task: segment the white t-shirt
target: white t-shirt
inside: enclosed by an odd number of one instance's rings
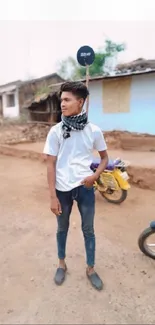
[[[103,151],[107,149],[103,134],[99,127],[91,123],[88,123],[83,130],[77,131],[71,131],[69,138],[65,139],[63,138],[62,127],[62,122],[61,122],[51,128],[47,136],[43,152],[48,155],[57,156],[56,169],[56,189],[63,192],[72,190],[74,188],[80,186],[82,181],[88,176],[92,175],[93,173],[90,168],[93,158],[93,149],[99,151]]]

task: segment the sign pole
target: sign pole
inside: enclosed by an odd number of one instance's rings
[[[85,45],[80,48],[77,53],[77,60],[80,65],[86,68],[86,86],[89,90],[89,66],[94,62],[95,58],[95,53],[93,49],[89,46]],[[89,102],[89,94],[86,99],[86,113],[88,116]]]
[[[89,88],[89,65],[86,65],[86,86],[88,90]],[[89,96],[88,94],[86,101],[86,111],[88,117],[89,102]]]

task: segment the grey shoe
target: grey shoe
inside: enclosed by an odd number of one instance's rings
[[[61,267],[57,268],[56,274],[55,275],[54,280],[57,285],[61,285],[64,281],[66,276],[67,266],[64,270],[64,268],[59,268]]]
[[[88,274],[87,270],[86,273],[86,274],[92,286],[99,291],[101,291],[103,288],[103,283],[101,279],[97,273],[95,272],[91,274]]]

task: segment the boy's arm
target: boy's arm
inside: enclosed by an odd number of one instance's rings
[[[56,194],[55,183],[56,185],[56,162],[57,158],[58,157],[54,156],[47,155],[47,178],[49,187],[50,197],[50,206],[51,210],[55,215],[59,215],[62,213],[61,208],[61,206]]]
[[[52,129],[51,129],[47,136],[47,138],[45,144],[43,153],[47,155],[47,179],[49,187],[50,201],[50,207],[52,212],[56,215],[62,214],[61,213],[61,208],[60,203],[57,197],[56,192],[56,165],[57,157],[59,149],[59,145],[58,138],[56,132]]]
[[[47,178],[49,189],[50,198],[56,196],[56,191],[55,187],[56,181],[56,163],[57,157],[55,156],[47,155]]]
[[[97,180],[102,172],[105,170],[108,163],[108,159],[107,146],[104,138],[103,133],[99,128],[96,132],[95,136],[94,145],[94,150],[95,148],[98,152],[100,156],[101,160],[100,164],[97,169],[95,173],[94,174],[95,179]]]
[[[105,169],[108,163],[107,145],[106,144],[102,131],[99,129],[98,129],[95,134],[94,145],[94,149],[98,151],[100,155],[101,159],[101,161],[95,173],[91,176],[86,177],[83,181],[82,184],[86,186],[86,187],[90,187],[93,186],[94,182],[98,179],[100,175]]]
[[[107,150],[103,150],[105,151],[99,151],[100,157],[101,157],[101,161],[97,169],[96,168],[96,173],[95,171],[94,175],[95,180],[97,180],[102,172],[105,170],[108,163],[108,155]]]
[[[97,180],[102,172],[104,171],[108,163],[108,155],[106,150],[102,151],[99,151],[100,156],[101,158],[101,162],[96,170],[96,172],[91,176],[86,177],[82,182],[82,185],[85,185],[87,187],[92,187],[95,181],[97,181]]]

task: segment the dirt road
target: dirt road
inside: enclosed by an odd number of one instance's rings
[[[131,188],[128,199],[120,206],[114,206],[103,200],[100,196],[96,194],[96,220],[95,224],[97,240],[96,265],[97,270],[104,280],[105,286],[103,292],[97,292],[91,287],[85,275],[85,254],[83,240],[80,228],[80,218],[76,206],[74,207],[71,219],[71,225],[68,240],[68,273],[66,281],[62,287],[56,287],[52,280],[57,264],[56,244],[55,240],[56,220],[49,210],[48,194],[45,165],[38,162],[8,157],[0,157],[0,241],[1,245],[0,256],[0,286],[1,290],[0,299],[0,324],[113,324],[155,324],[154,304],[155,272],[155,263],[142,255],[137,246],[137,238],[142,229],[154,218],[155,205],[154,200],[155,192]]]
[[[121,157],[121,158],[129,161],[131,165],[139,166],[144,167],[154,167],[155,165],[155,152],[147,152],[147,155],[145,152],[124,150],[108,150],[109,157],[115,159],[117,158],[115,157]],[[43,142],[27,143],[23,143],[11,146],[14,148],[25,150],[33,150],[31,151],[42,153],[44,147],[45,141]]]

